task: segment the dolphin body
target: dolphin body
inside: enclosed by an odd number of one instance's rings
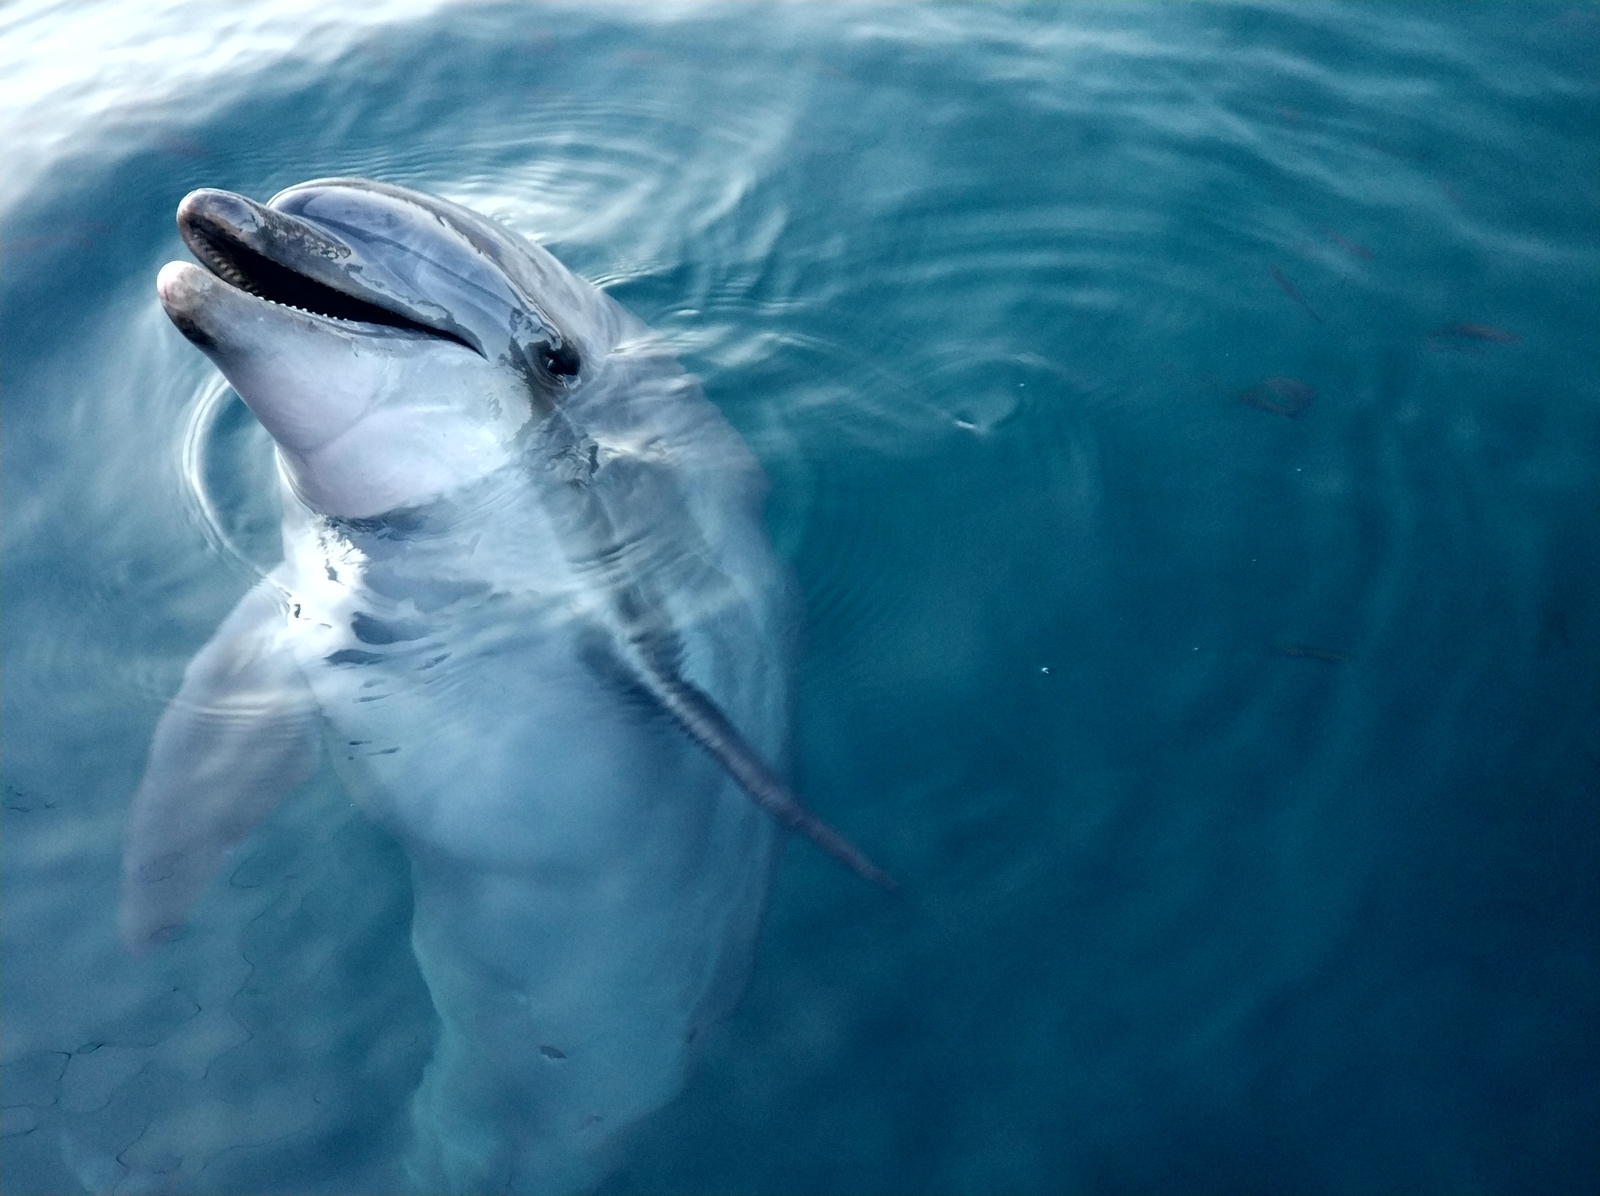
[[[624,1131],[677,1093],[697,1031],[732,1008],[748,974],[782,824],[802,831],[859,873],[887,886],[888,878],[799,804],[785,786],[793,595],[760,527],[762,477],[744,443],[642,324],[543,250],[463,207],[392,185],[341,177],[292,186],[265,205],[221,190],[194,191],[177,210],[181,236],[203,265],[168,263],[156,286],[171,321],[219,367],[277,444],[285,561],[250,591],[187,668],[180,691],[160,719],[128,822],[120,932],[136,953],[171,937],[234,845],[329,754],[354,801],[405,846],[414,875],[413,947],[440,1021],[440,1038],[413,1101],[408,1180],[423,1192],[574,1192],[600,1181]]]

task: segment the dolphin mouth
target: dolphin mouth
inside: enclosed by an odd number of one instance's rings
[[[481,348],[461,335],[411,317],[323,282],[265,253],[257,246],[282,240],[293,250],[329,257],[335,252],[331,238],[294,218],[284,217],[229,192],[206,189],[189,193],[178,206],[177,225],[185,245],[204,268],[219,281],[269,303],[342,324],[369,325],[404,330],[461,345],[482,357]],[[272,216],[271,226],[290,221],[305,227],[290,229],[294,239],[284,238],[281,228],[264,227],[256,213]]]

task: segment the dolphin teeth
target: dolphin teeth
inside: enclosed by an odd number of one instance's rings
[[[302,241],[290,243],[267,236],[265,243],[257,243],[258,226],[240,234],[203,217],[204,201],[199,201],[199,214],[184,215],[180,207],[179,232],[194,256],[216,278],[263,301],[313,317],[342,324],[369,324],[404,329],[454,343],[485,357],[481,347],[459,331],[435,326],[402,310],[394,310],[366,295],[359,286],[352,290],[321,278],[321,263],[309,262],[309,274],[289,261],[304,261],[304,251],[317,248]]]

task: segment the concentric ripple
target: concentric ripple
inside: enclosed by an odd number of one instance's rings
[[[208,543],[217,553],[264,576],[280,560],[277,479],[271,440],[226,381],[214,374],[206,379],[194,396],[180,449],[180,468],[188,496]]]
[[[3,1048],[5,1191],[402,1191],[395,1158],[434,1016],[409,958],[405,861],[325,776],[261,828],[168,956],[136,965],[113,942],[121,825],[156,719],[196,648],[279,553],[272,447],[240,402],[166,322],[152,290],[160,263],[183,255],[171,216],[187,189],[216,185],[260,198],[317,175],[364,174],[450,196],[540,241],[650,324],[749,443],[768,477],[767,524],[808,608],[796,714],[802,796],[903,882],[908,900],[886,907],[797,848],[781,869],[755,984],[675,1106],[641,1134],[614,1186],[629,1191],[1593,1190],[1600,676],[1600,236],[1600,25],[1592,5],[617,5],[21,0],[0,13],[4,411]],[[631,540],[617,550],[647,572],[682,566]]]

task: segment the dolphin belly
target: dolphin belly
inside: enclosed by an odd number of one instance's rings
[[[439,1018],[440,1040],[414,1100],[407,1167],[417,1191],[476,1191],[489,1180],[515,1192],[578,1191],[603,1175],[627,1128],[671,1098],[682,1083],[698,1032],[729,1009],[744,984],[760,923],[780,829],[714,760],[620,676],[594,664],[595,631],[583,614],[495,595],[466,599],[432,615],[395,614],[392,601],[367,589],[347,563],[337,586],[325,583],[326,563],[311,570],[306,593],[293,602],[300,665],[323,719],[330,755],[353,800],[402,842],[413,864],[413,948]],[[763,631],[776,617],[712,602],[710,615],[679,621],[680,669],[713,695],[753,742],[780,760],[787,719],[787,678]]]

